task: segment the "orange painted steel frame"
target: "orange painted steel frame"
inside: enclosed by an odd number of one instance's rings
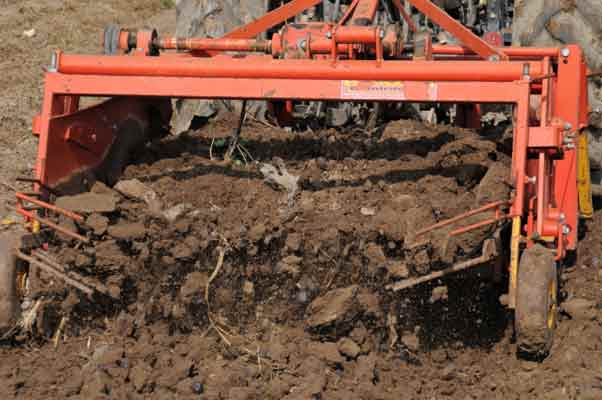
[[[143,128],[151,113],[166,123],[169,119],[168,99],[172,98],[349,101],[480,103],[502,103],[514,105],[514,127],[512,173],[513,192],[509,217],[522,217],[524,235],[531,240],[543,239],[556,244],[559,259],[576,246],[578,218],[577,161],[575,138],[586,125],[588,108],[585,62],[581,49],[574,45],[561,50],[554,48],[492,48],[426,0],[409,1],[461,40],[464,46],[432,46],[433,54],[450,57],[446,60],[371,60],[303,59],[274,59],[271,55],[179,54],[162,54],[158,56],[84,56],[56,54],[51,71],[46,73],[43,109],[33,126],[40,137],[35,177],[45,186],[55,187],[80,171],[98,168],[124,121],[134,121]],[[232,39],[249,39],[306,8],[318,4],[318,0],[295,0],[225,37]],[[346,17],[351,21],[374,18],[376,0],[356,0],[349,9],[360,12]],[[106,96],[114,99],[85,110],[78,110],[79,96]],[[538,119],[533,119],[532,98],[538,98]],[[219,47],[208,44],[212,52]]]

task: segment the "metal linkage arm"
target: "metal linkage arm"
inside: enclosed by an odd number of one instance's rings
[[[444,11],[429,0],[407,0],[411,4],[428,18],[455,37],[467,47],[471,49],[476,54],[487,60],[507,60],[508,58],[505,53],[493,47],[480,38],[467,28],[450,16]],[[396,6],[399,3],[395,2]]]
[[[273,27],[295,16],[309,8],[319,4],[323,0],[293,0],[270,12],[246,25],[245,25],[234,30],[225,35],[224,38],[233,39],[251,39]]]

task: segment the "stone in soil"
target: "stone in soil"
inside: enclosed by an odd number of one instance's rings
[[[126,240],[141,239],[146,235],[147,231],[144,225],[140,223],[135,223],[121,222],[116,225],[113,225],[108,228],[109,235],[116,239],[122,240]]]
[[[116,211],[117,199],[113,194],[104,194],[89,192],[71,196],[63,196],[56,199],[55,205],[66,210],[78,213],[110,213]]]
[[[353,320],[358,314],[358,306],[357,297],[359,290],[359,286],[353,285],[345,288],[335,289],[328,292],[324,295],[317,298],[309,305],[306,311],[306,327],[313,329],[333,325]]]

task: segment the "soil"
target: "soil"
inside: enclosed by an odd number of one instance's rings
[[[499,299],[507,282],[495,280],[489,265],[397,293],[385,289],[388,284],[420,276],[481,254],[481,241],[494,235],[501,225],[445,241],[447,231],[419,237],[418,229],[509,194],[503,177],[509,163],[507,135],[503,132],[476,132],[445,126],[428,126],[412,121],[398,121],[371,135],[354,129],[295,133],[248,121],[243,130],[242,148],[229,163],[222,160],[227,137],[235,127],[237,116],[225,116],[184,135],[162,139],[142,149],[114,189],[97,184],[74,207],[87,218],[80,225],[58,221],[92,239],[85,246],[65,237],[48,237],[52,258],[102,292],[90,297],[43,273],[32,272],[27,301],[40,307],[33,331],[20,333],[0,347],[0,398],[36,399],[40,398],[368,399],[602,399],[602,326],[600,322],[602,267],[602,212],[584,224],[578,254],[562,270],[562,312],[550,358],[532,361],[517,358],[510,314]],[[136,1],[126,5],[108,1],[101,6],[79,2],[68,17],[91,30],[102,20],[117,16],[130,23],[161,13],[160,4],[130,12]],[[11,117],[35,112],[39,103],[39,87],[23,91],[34,101],[6,108]],[[3,130],[26,134],[25,120],[3,122]],[[22,76],[12,68],[13,81],[39,82],[38,76]],[[18,163],[1,171],[9,179],[22,172]],[[267,164],[280,172],[269,181],[262,174]],[[7,150],[18,148],[20,142],[3,135]],[[273,181],[284,180],[298,189],[292,194]],[[10,21],[12,33],[20,38],[22,27]],[[37,28],[51,30],[56,15]],[[27,11],[44,2],[23,2]],[[87,49],[84,39],[71,49]],[[10,4],[14,19],[23,13]],[[57,201],[73,205],[73,197]]]

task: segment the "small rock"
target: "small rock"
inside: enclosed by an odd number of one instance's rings
[[[430,301],[431,304],[436,302],[440,300],[447,300],[448,298],[448,290],[447,286],[441,286],[433,288],[431,296]]]
[[[394,198],[393,202],[397,204],[401,209],[406,210],[414,207],[417,206],[417,200],[414,196],[402,194]]]
[[[74,263],[76,267],[81,268],[86,267],[92,265],[92,259],[91,257],[87,255],[82,253],[78,253],[75,258],[75,262]]]
[[[431,359],[436,363],[442,364],[443,363],[448,361],[448,354],[446,350],[444,349],[436,349],[431,352]]]
[[[361,349],[359,345],[349,338],[342,338],[337,344],[339,352],[343,355],[351,359],[356,359],[360,353]]]
[[[330,342],[311,342],[307,347],[307,353],[325,361],[328,363],[339,364],[343,363],[344,361],[343,357],[340,355],[338,347],[336,343]]]
[[[261,240],[265,235],[267,231],[266,225],[261,223],[254,226],[249,230],[249,234],[248,235],[250,240],[254,242],[257,242]]]
[[[146,384],[151,373],[150,367],[149,369],[142,363],[138,363],[133,366],[129,374],[129,378],[137,392],[141,392],[144,388]]]
[[[246,280],[245,280],[242,287],[243,297],[249,300],[253,300],[254,298],[255,291],[253,282]]]
[[[163,205],[156,192],[146,185],[136,179],[124,180],[117,183],[113,188],[127,197],[133,198],[144,201],[152,212],[156,214],[161,214],[163,209]]]
[[[357,326],[353,329],[349,335],[350,338],[356,343],[360,345],[361,345],[365,342],[369,335],[368,331],[362,322],[360,321]]]
[[[417,352],[418,351],[420,347],[420,343],[419,339],[417,335],[413,333],[406,333],[408,334],[404,334],[401,338],[401,341],[408,349],[409,350],[413,352]]]
[[[300,265],[302,258],[295,256],[291,255],[284,258],[277,264],[277,269],[279,273],[285,273],[290,274],[294,276],[298,275],[300,271]]]
[[[387,266],[387,270],[389,274],[390,277],[397,280],[406,279],[409,277],[410,273],[408,266],[404,263],[400,262],[399,263],[391,264]]]
[[[108,230],[109,235],[117,239],[124,240],[128,240],[144,238],[147,232],[147,231],[143,224],[139,223],[120,223],[109,227]]]
[[[23,36],[27,37],[28,38],[33,38],[36,34],[36,29],[34,28],[31,29],[23,31]]]
[[[208,275],[203,272],[196,271],[189,274],[186,278],[184,283],[180,289],[180,297],[185,303],[189,303],[193,298],[198,297],[203,298],[206,286],[208,279]]]
[[[101,194],[88,192],[72,196],[63,196],[56,199],[55,205],[66,210],[78,213],[110,213],[115,211],[116,209],[117,200],[115,196],[108,194]]]
[[[111,395],[111,388],[112,380],[110,375],[106,371],[98,369],[94,371],[90,377],[86,380],[84,384],[81,392],[82,398],[87,398],[91,399],[103,395]]]
[[[376,210],[373,208],[367,207],[363,207],[360,209],[360,213],[365,216],[372,216],[376,215]]]
[[[107,230],[109,222],[108,218],[97,213],[92,213],[86,220],[86,225],[92,229],[95,235],[100,236],[104,234]]]
[[[356,284],[345,288],[335,289],[328,292],[324,295],[317,298],[308,306],[306,313],[306,324],[308,328],[316,329],[320,327],[352,320],[358,314],[357,297],[359,288]]]
[[[174,206],[170,208],[163,212],[163,215],[166,220],[170,222],[173,222],[194,208],[190,203],[183,203]]]
[[[188,259],[192,257],[194,253],[190,247],[184,243],[178,243],[170,251],[173,257],[178,260]]]
[[[441,372],[441,379],[448,381],[450,381],[455,378],[456,374],[456,369],[455,364],[451,363],[446,366],[445,366]]]
[[[300,234],[294,233],[292,233],[287,236],[285,243],[285,247],[291,251],[293,252],[297,252],[301,248],[302,238]]]
[[[562,303],[562,307],[572,318],[577,319],[590,319],[592,316],[592,311],[595,306],[595,302],[589,300],[577,298],[573,298]]]

